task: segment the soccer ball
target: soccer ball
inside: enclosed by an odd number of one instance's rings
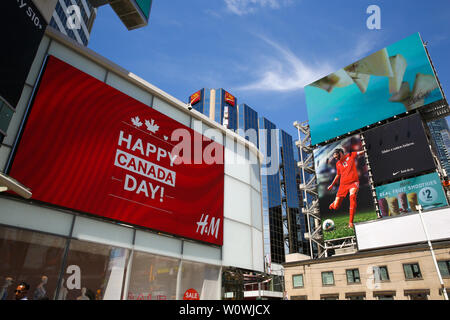
[[[323,223],[323,225],[322,226],[324,231],[331,231],[335,228],[335,224],[333,220],[329,219],[326,219]]]

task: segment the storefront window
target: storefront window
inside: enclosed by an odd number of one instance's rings
[[[65,238],[34,232],[4,227],[0,227],[0,300],[14,300],[14,291],[19,282],[24,281],[30,285],[30,289],[28,293],[27,298],[31,300],[54,299],[59,275],[61,268],[66,240]]]
[[[181,297],[178,299],[189,298],[194,298],[197,293],[200,300],[209,300],[220,299],[219,285],[220,267],[199,263],[183,261],[182,268],[180,290]]]
[[[124,276],[129,256],[129,250],[100,244],[77,240],[71,240],[66,266],[65,275],[61,282],[61,287],[59,293],[58,299],[65,300],[120,300],[122,296],[122,290],[124,282]]]
[[[140,252],[134,252],[127,296],[127,300],[176,300],[176,292],[177,278],[179,266],[179,260]]]

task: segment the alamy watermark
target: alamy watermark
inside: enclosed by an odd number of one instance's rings
[[[379,6],[377,5],[371,5],[367,8],[366,13],[371,15],[366,19],[366,25],[369,30],[380,30],[381,28],[381,10]]]
[[[76,29],[81,29],[81,21],[82,17],[81,15],[81,11],[78,5],[71,5],[66,8],[65,14],[66,13],[67,20],[66,24],[67,28],[71,30]]]
[[[182,128],[177,129],[172,132],[169,142],[173,147],[170,154],[173,159],[173,164],[177,165],[182,164],[214,164],[241,165],[261,166],[261,175],[274,175],[279,172],[280,162],[280,129],[274,129],[269,130],[263,129],[256,130],[254,129],[243,130],[238,128],[237,133],[240,137],[246,138],[257,147],[257,143],[259,140],[259,149],[264,156],[260,159],[257,154],[256,150],[251,151],[248,146],[244,146],[242,142],[238,142],[232,135],[227,133],[224,137],[220,130],[212,128],[203,129],[202,122],[194,120],[193,129],[197,133],[202,132],[202,134],[196,134],[192,135],[190,130]],[[223,139],[224,153],[220,144],[208,144],[203,149],[203,143],[211,140],[221,142]]]

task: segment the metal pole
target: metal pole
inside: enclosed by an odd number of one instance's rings
[[[417,204],[416,208],[418,209],[421,222],[428,244],[428,245],[430,249],[433,260],[438,276],[445,300],[449,300],[448,297],[444,283],[439,269],[437,262],[432,245],[428,234],[426,226],[423,219],[422,206]]]

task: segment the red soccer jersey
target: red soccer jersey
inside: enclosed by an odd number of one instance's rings
[[[340,175],[340,185],[345,185],[360,181],[359,180],[355,160],[357,156],[357,152],[352,152],[352,153],[344,155],[343,158],[336,163],[337,174]]]

